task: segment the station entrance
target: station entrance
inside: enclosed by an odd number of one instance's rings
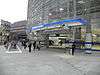
[[[41,37],[44,39],[40,41],[43,41],[45,46],[48,48],[66,48],[66,46],[67,46],[71,47],[72,43],[72,42],[77,41],[75,42],[80,42],[85,41],[82,33],[82,27],[73,27],[69,29],[63,29],[65,28],[53,30],[48,30],[38,31],[38,34],[42,36]],[[75,45],[79,48],[80,48],[84,45],[82,45],[78,43]]]
[[[86,29],[84,24],[82,23],[83,21],[81,23],[81,19],[77,19],[79,20],[65,20],[60,22],[50,23],[52,24],[48,24],[42,25],[44,26],[40,29],[35,31],[36,32],[38,36],[38,40],[41,39],[39,40],[43,39],[41,40],[45,43],[43,44],[48,48],[52,48],[50,47],[55,48],[66,48],[66,46],[71,46],[73,41],[74,43],[76,41],[77,42],[81,42],[85,41],[85,35],[84,37],[85,33],[85,29]],[[81,47],[85,45],[78,43],[77,44],[76,42],[76,47],[81,48],[83,48]]]

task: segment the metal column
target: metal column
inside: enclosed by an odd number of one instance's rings
[[[89,53],[91,53],[92,44],[91,41],[92,43],[92,38],[91,25],[91,19],[90,8],[90,4],[91,0],[86,0],[85,6],[86,10],[86,15],[85,16],[87,20],[88,24],[87,22],[86,29],[86,33],[85,42],[87,42],[85,45],[86,51],[84,52]]]

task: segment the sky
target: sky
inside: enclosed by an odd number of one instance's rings
[[[23,20],[26,20],[27,18],[27,12],[28,0],[0,0],[0,19],[2,19],[8,21],[12,23]]]

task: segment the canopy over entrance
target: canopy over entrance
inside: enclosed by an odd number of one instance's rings
[[[47,30],[51,28],[58,28],[64,26],[64,25],[69,27],[70,26],[75,26],[84,25],[88,22],[84,19],[67,19],[69,20],[64,20],[56,22],[54,22],[46,24],[42,24],[37,26],[33,26],[32,29],[32,31],[45,30]]]

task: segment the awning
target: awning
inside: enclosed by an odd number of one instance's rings
[[[49,24],[44,24],[36,26],[34,26],[33,25],[32,30],[36,31],[39,30],[43,30],[43,29],[51,27],[52,29],[52,27],[63,26],[65,24],[67,24],[67,26],[75,26],[80,25],[84,25],[88,22],[84,19],[67,19],[69,20],[64,20],[56,22],[48,23]]]

